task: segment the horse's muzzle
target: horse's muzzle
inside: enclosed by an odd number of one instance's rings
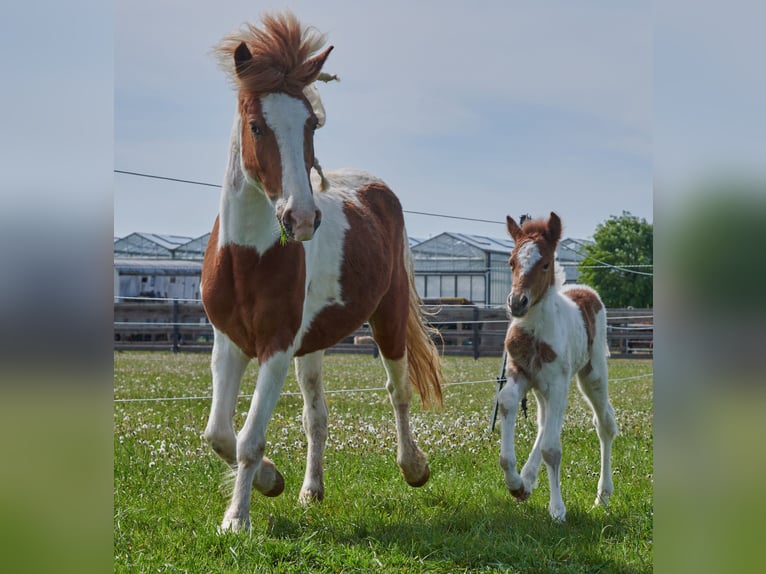
[[[322,217],[320,209],[316,209],[312,215],[300,217],[296,216],[292,209],[288,208],[283,213],[280,220],[287,236],[298,241],[306,241],[312,239],[314,234],[320,225]]]
[[[525,294],[515,294],[511,293],[508,298],[508,306],[513,317],[523,317],[529,311],[529,297]]]

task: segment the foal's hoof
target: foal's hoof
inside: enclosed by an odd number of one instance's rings
[[[248,531],[250,527],[250,522],[249,517],[244,518],[240,517],[230,517],[224,516],[222,523],[218,530],[219,535],[229,532],[235,533]]]
[[[324,495],[323,489],[315,490],[304,488],[302,488],[299,494],[299,502],[304,506],[309,506],[309,505],[322,502]]]
[[[529,499],[531,493],[530,489],[529,491],[523,483],[522,486],[514,490],[510,490],[511,493],[516,500],[520,502],[523,502]]]
[[[428,481],[430,477],[430,471],[428,465],[426,465],[423,473],[420,477],[416,479],[412,479],[405,474],[404,476],[405,480],[410,486],[415,487],[420,487],[424,485]]]

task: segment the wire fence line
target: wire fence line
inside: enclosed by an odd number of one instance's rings
[[[114,403],[163,402],[200,400],[212,400],[212,395],[201,395],[197,396],[167,397],[145,397],[118,399],[113,400]],[[370,387],[358,389],[345,389],[325,390],[324,394],[348,394],[372,392],[388,392],[384,387]],[[497,378],[475,381],[466,381],[447,383],[442,385],[443,389],[448,387],[492,383],[497,383]],[[616,383],[653,377],[653,371],[645,374],[621,378],[609,379],[609,383]],[[289,392],[282,392],[279,396],[303,396],[300,392],[287,391]],[[239,394],[236,398],[241,399],[252,398],[254,394]]]
[[[215,188],[221,188],[220,184],[192,180],[124,170],[114,169],[114,173],[139,177],[170,181]],[[598,263],[600,267],[643,276],[653,277],[653,273],[649,273],[632,269],[638,267],[654,267],[650,264],[632,265],[615,265],[597,259],[577,249],[569,248],[585,258]],[[469,221],[483,223],[496,224],[505,226],[506,222],[502,221],[451,215],[428,212],[415,211],[403,209],[404,213],[447,219]],[[579,240],[573,239],[571,240],[583,249],[588,245]]]

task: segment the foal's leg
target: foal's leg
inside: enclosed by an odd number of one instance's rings
[[[409,421],[409,409],[412,392],[412,387],[409,381],[406,355],[400,359],[388,359],[381,353],[382,360],[387,373],[387,381],[386,385],[394,411],[397,433],[397,462],[407,483],[414,487],[422,486],[428,481],[430,474],[426,456],[416,444],[410,430]]]
[[[593,411],[594,415],[593,422],[599,438],[600,444],[601,464],[597,495],[594,504],[606,506],[613,492],[613,486],[611,464],[611,454],[613,438],[618,434],[618,427],[616,422],[613,408],[609,401],[608,394],[608,381],[605,361],[603,367],[599,365],[588,373],[581,371],[577,378],[579,388]]]
[[[546,401],[546,410],[541,443],[541,456],[546,465],[549,480],[550,492],[549,511],[552,518],[558,521],[565,521],[566,511],[561,493],[560,482],[560,475],[562,454],[561,435],[568,392],[569,380],[566,376],[551,381],[544,393]]]
[[[237,438],[237,469],[232,498],[223,518],[222,529],[237,531],[249,528],[249,518],[251,487],[255,487],[258,491],[267,496],[278,496],[284,489],[284,479],[270,460],[264,456],[266,443],[265,434],[266,428],[278,400],[292,356],[292,351],[276,353],[263,362],[259,368],[256,386],[246,421]]]
[[[305,504],[315,500],[320,502],[324,497],[323,474],[323,454],[327,438],[327,419],[328,411],[322,384],[322,370],[323,350],[295,359],[297,378],[304,398],[303,417],[303,426],[308,442],[307,460],[305,476],[298,500]]]
[[[212,353],[211,367],[213,382],[213,395],[211,409],[204,436],[214,451],[226,462],[233,467],[236,463],[236,438],[233,426],[233,420],[241,379],[250,360],[226,335],[214,328],[214,343]]]
[[[498,400],[501,423],[501,445],[499,463],[504,472],[505,484],[513,496],[520,501],[528,500],[531,490],[519,474],[516,467],[517,462],[514,443],[515,435],[515,424],[520,402],[528,384],[524,378],[509,372],[507,382],[498,395]]]
[[[545,416],[547,405],[545,399],[537,389],[533,387],[532,391],[536,400],[537,416],[537,436],[527,461],[522,469],[521,474],[528,491],[532,491],[537,486],[539,471],[542,461],[541,447],[543,431],[545,423]]]

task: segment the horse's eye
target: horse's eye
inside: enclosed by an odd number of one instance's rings
[[[509,261],[510,268],[513,269],[514,269],[515,265],[514,261],[510,260],[512,261]]]
[[[543,265],[543,270],[547,270],[551,264],[547,263]]]
[[[257,122],[251,120],[250,125],[251,133],[256,137],[260,137],[263,133],[262,129],[258,124]]]
[[[314,132],[315,131],[318,129],[319,125],[319,120],[318,118],[314,118],[311,123],[311,128]]]

